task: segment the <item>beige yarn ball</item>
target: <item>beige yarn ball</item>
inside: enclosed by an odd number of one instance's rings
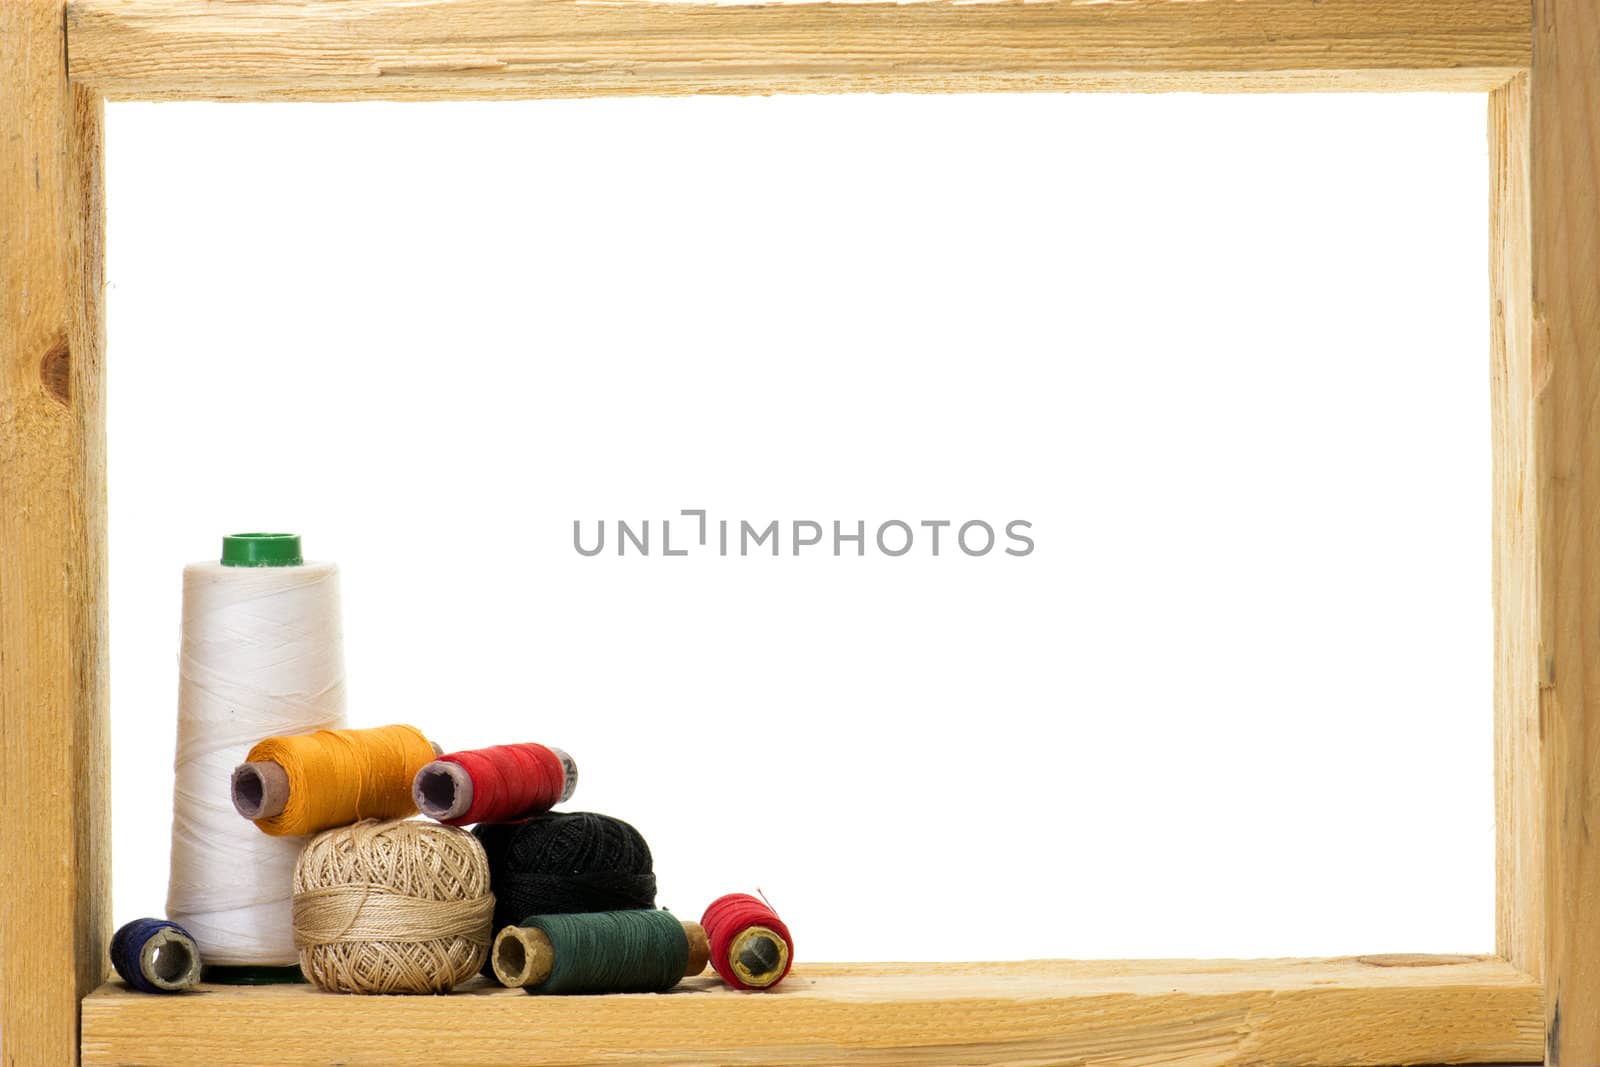
[[[307,979],[326,991],[354,993],[443,993],[480,970],[490,942],[493,906],[487,859],[476,837],[464,830],[428,821],[366,821],[317,834],[302,850],[293,878],[293,927],[301,968]]]

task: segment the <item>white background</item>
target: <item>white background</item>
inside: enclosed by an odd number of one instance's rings
[[[318,106],[112,104],[108,116],[115,907],[118,922],[163,908],[182,564],[216,554],[222,533],[263,527],[300,531],[309,555],[342,564],[352,725],[414,722],[447,748],[536,739],[568,748],[583,770],[574,806],[629,818],[654,846],[663,904],[691,916],[722,891],[764,888],[810,959],[1300,955],[1493,948],[1485,104],[1467,96],[871,97]],[[576,555],[571,522],[662,520],[687,507],[733,520],[1028,519],[1038,547],[1028,558],[911,555],[617,558]]]

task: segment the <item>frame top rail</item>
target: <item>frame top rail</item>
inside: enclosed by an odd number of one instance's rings
[[[112,99],[220,99],[498,98],[687,93],[1062,91],[1330,91],[1489,90],[1529,67],[1531,56],[1531,5],[1525,0],[1034,0],[744,4],[627,0],[68,0],[68,75]]]

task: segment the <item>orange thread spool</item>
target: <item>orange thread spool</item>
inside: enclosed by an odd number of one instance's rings
[[[436,749],[420,731],[406,724],[359,730],[322,730],[315,733],[268,738],[256,744],[233,776],[234,806],[268,835],[305,835],[367,819],[398,819],[417,813],[410,788],[417,772],[436,757]]]

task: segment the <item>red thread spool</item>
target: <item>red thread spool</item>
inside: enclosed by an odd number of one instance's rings
[[[568,800],[575,790],[578,776],[575,761],[565,751],[533,743],[494,746],[444,755],[419,769],[412,784],[413,798],[421,812],[447,825],[461,826],[475,823],[515,821],[550,810],[556,804]]]
[[[777,984],[789,971],[793,957],[793,941],[788,928],[766,902],[749,894],[723,895],[708,906],[701,921],[710,943],[710,962],[718,974],[732,986],[742,989],[765,989]]]

